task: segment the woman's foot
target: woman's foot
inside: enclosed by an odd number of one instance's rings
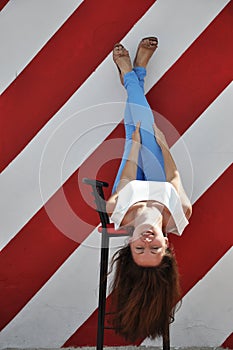
[[[155,37],[150,37],[142,39],[138,46],[137,52],[134,61],[134,67],[142,67],[146,68],[147,65],[151,57],[157,48],[158,46],[158,39]]]
[[[129,53],[124,47],[122,44],[118,43],[114,45],[113,54],[113,60],[117,67],[119,71],[121,83],[124,85],[124,80],[123,78],[125,73],[132,71],[132,66],[130,58]]]

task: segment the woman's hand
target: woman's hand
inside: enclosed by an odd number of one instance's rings
[[[136,126],[135,130],[132,134],[132,142],[130,151],[127,160],[123,169],[121,175],[119,183],[117,187],[118,194],[120,190],[129,182],[136,179],[137,177],[138,158],[141,145],[140,126],[141,122],[138,122]]]
[[[141,121],[137,122],[135,131],[132,133],[132,140],[137,143],[140,144],[141,144],[140,128],[141,122],[139,122]]]
[[[160,147],[162,148],[164,147],[168,149],[169,147],[167,143],[166,138],[162,131],[157,127],[155,123],[153,125],[154,133],[156,140]]]

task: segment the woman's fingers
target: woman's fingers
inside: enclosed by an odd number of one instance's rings
[[[136,133],[140,133],[140,129],[141,123],[139,120],[136,125],[135,131]]]
[[[154,134],[156,138],[157,139],[159,135],[158,134],[159,129],[157,127],[155,123],[153,123],[153,126]]]
[[[141,143],[140,128],[141,123],[139,120],[136,125],[135,131],[133,132],[132,137],[133,141],[140,143]]]
[[[154,122],[153,124],[153,128],[155,133],[159,132],[160,131],[156,124]]]
[[[160,147],[165,146],[167,149],[168,147],[168,146],[165,135],[163,133],[157,126],[155,123],[153,125],[154,133],[156,140]]]
[[[154,132],[154,137],[155,135],[156,140],[160,147],[164,147],[168,148],[168,146],[165,135],[163,133],[157,126],[155,123],[152,124]],[[132,135],[132,140],[138,143],[141,143],[141,139],[140,132],[141,123],[139,120],[136,125],[135,130]]]

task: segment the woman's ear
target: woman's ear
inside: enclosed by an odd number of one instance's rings
[[[170,247],[169,246],[169,242],[167,237],[163,238],[165,239],[166,248]]]
[[[129,244],[131,244],[135,239],[131,236],[129,236],[128,239]]]

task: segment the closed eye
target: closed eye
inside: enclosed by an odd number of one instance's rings
[[[151,247],[151,252],[154,254],[158,253],[159,251],[162,247]]]
[[[135,247],[135,252],[139,254],[142,254],[144,251],[144,247]]]

